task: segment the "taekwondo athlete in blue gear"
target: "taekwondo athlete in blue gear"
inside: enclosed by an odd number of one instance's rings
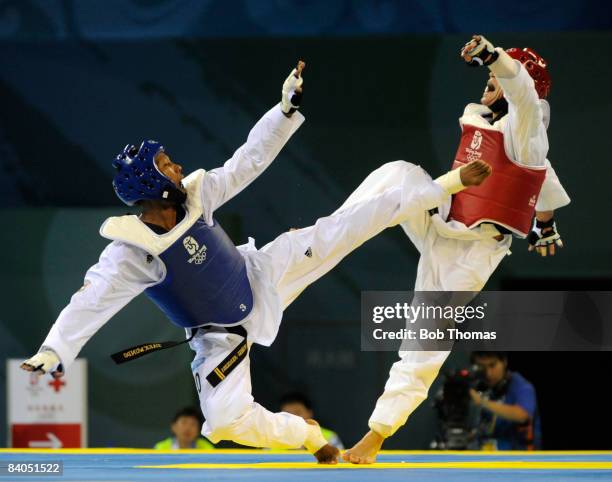
[[[209,226],[202,217],[197,217],[183,232],[180,238],[167,246],[158,256],[164,267],[166,274],[163,282],[145,289],[145,293],[166,315],[176,325],[186,328],[194,328],[206,324],[231,326],[239,324],[251,311],[253,304],[253,297],[247,274],[245,261],[228,236],[216,220]],[[186,200],[186,193],[175,186],[172,180],[159,171],[154,158],[165,149],[159,142],[149,140],[143,142],[138,150],[132,145],[128,145],[112,164],[118,170],[113,180],[114,190],[123,202],[130,205],[140,201],[162,199],[183,204]],[[185,264],[185,252],[190,256]],[[103,225],[102,236],[106,232]],[[113,223],[112,217],[108,222]],[[116,238],[123,236],[119,233]]]
[[[214,219],[213,212],[246,187],[271,164],[283,146],[305,120],[297,110],[301,99],[303,63],[299,63],[283,84],[281,102],[268,111],[252,128],[246,141],[223,166],[207,171],[199,169],[185,177],[179,164],[174,162],[157,142],[146,141],[137,149],[130,145],[115,161],[116,173],[114,186],[119,197],[128,204],[139,203],[142,214],[111,217],[101,227],[100,234],[112,241],[103,251],[98,262],[87,271],[83,287],[75,293],[55,322],[37,354],[22,364],[24,370],[61,376],[74,360],[84,345],[110,318],[143,291],[164,311],[172,322],[187,329],[195,356],[191,366],[205,422],[201,433],[214,443],[225,440],[256,447],[291,448],[305,447],[322,463],[336,463],[339,450],[327,444],[317,423],[288,413],[273,413],[254,401],[251,391],[249,348],[254,342],[268,347],[276,337],[284,309],[310,284],[328,272],[353,250],[386,228],[441,204],[454,192],[471,183],[480,183],[488,175],[482,165],[470,164],[453,176],[454,182],[434,182],[420,167],[399,160],[393,164],[403,167],[393,186],[317,220],[314,226],[285,232],[259,250],[251,237],[246,245],[234,246]],[[129,357],[156,346],[151,343],[123,353]],[[464,172],[472,174],[464,180]]]

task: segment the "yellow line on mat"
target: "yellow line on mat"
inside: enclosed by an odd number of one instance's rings
[[[138,466],[134,468],[158,469],[479,469],[550,470],[612,470],[612,462],[560,462],[538,461],[518,461],[462,462],[458,462],[378,463],[371,465],[356,465],[344,463],[336,465],[320,465],[313,462],[275,462],[271,463],[233,464],[208,463],[196,464],[144,465]]]

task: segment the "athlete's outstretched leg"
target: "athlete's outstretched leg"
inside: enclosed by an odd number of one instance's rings
[[[374,172],[338,210],[329,216],[318,219],[313,226],[284,233],[260,250],[270,255],[274,265],[274,280],[283,304],[284,309],[310,284],[328,272],[353,250],[386,228],[395,225],[411,216],[420,215],[448,198],[448,193],[431,179],[420,167],[401,161],[386,165]],[[395,171],[396,176],[380,183],[377,175],[381,172]]]
[[[421,167],[402,161],[396,161],[384,165],[369,175],[340,208],[331,215],[320,219],[313,226],[284,233],[260,250],[270,255],[274,269],[273,281],[276,285],[285,308],[310,284],[328,272],[353,250],[388,227],[414,219],[422,219],[427,210],[437,207],[449,199],[449,195],[468,186],[481,184],[490,173],[490,167],[484,161],[474,161],[433,181]]]

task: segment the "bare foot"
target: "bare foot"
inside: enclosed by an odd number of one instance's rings
[[[338,463],[338,458],[340,454],[338,448],[329,444],[326,444],[313,454],[317,460],[318,464],[329,464],[333,465]]]
[[[492,169],[490,165],[484,161],[480,160],[472,161],[460,168],[460,173],[461,181],[464,186],[478,186],[492,173]]]
[[[380,451],[384,438],[374,431],[370,430],[357,444],[350,449],[346,450],[342,455],[343,460],[355,464],[373,464],[376,460],[376,454]]]

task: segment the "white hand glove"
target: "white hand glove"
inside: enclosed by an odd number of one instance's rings
[[[528,250],[531,251],[535,250],[539,255],[544,257],[550,254],[551,256],[555,255],[556,247],[563,248],[563,243],[560,235],[557,230],[555,221],[552,217],[550,220],[545,222],[534,219],[534,224],[532,229],[527,238],[529,245]]]
[[[471,40],[465,44],[461,51],[461,55],[468,64],[468,65],[476,67],[484,65],[487,66],[496,61],[499,55],[496,51],[492,43],[487,40],[484,36],[477,35],[473,35]]]
[[[290,115],[298,109],[300,105],[302,97],[302,90],[303,78],[301,77],[301,73],[306,64],[302,61],[299,61],[297,67],[292,71],[283,84],[282,92],[281,107],[283,113]]]
[[[41,374],[51,373],[56,378],[63,376],[63,368],[61,364],[61,361],[54,351],[47,349],[41,351],[32,357],[24,361],[20,366],[24,370]]]

